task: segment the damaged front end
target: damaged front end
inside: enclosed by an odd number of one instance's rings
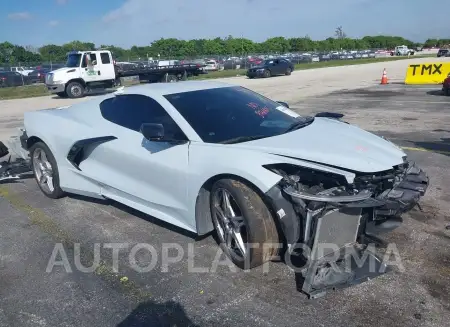
[[[405,162],[389,170],[377,173],[365,173],[351,172],[354,176],[351,182],[342,175],[297,166],[290,164],[277,164],[264,167],[283,177],[279,183],[266,193],[277,215],[288,247],[289,254],[300,254],[307,263],[302,271],[304,281],[300,290],[312,297],[322,296],[327,290],[357,284],[386,272],[386,266],[366,245],[364,241],[365,237],[372,237],[384,232],[392,230],[400,225],[402,221],[400,216],[414,207],[425,193],[429,182],[427,175],[413,163]],[[366,258],[366,263],[376,263],[368,269],[367,265],[360,265],[353,262],[354,255]]]

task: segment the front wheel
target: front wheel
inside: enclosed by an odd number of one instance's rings
[[[47,197],[55,199],[63,197],[65,194],[60,187],[59,174],[57,163],[52,153],[46,144],[42,142],[36,142],[30,149],[31,163],[36,182],[41,190]]]
[[[450,88],[446,88],[444,91],[444,93],[446,96],[450,96]]]
[[[69,98],[79,98],[83,97],[85,93],[85,89],[83,85],[78,82],[70,82],[66,87],[66,94],[67,94]]]
[[[266,79],[267,78],[271,77],[271,72],[269,70],[265,70],[263,75]]]
[[[289,66],[289,69],[288,67],[285,73],[285,75],[291,75],[292,71],[292,70]]]
[[[277,254],[279,247],[279,238],[276,226],[273,218],[268,208],[262,199],[252,188],[240,181],[233,179],[223,179],[216,182],[213,186],[211,191],[210,206],[212,218],[221,248],[232,262],[241,269],[250,269],[258,266],[270,260]]]

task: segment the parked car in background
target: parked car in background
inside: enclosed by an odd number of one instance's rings
[[[0,87],[10,87],[27,85],[31,84],[30,80],[28,77],[21,74],[17,72],[9,71],[0,71]]]
[[[46,74],[50,72],[51,70],[47,68],[41,68],[39,69],[34,70],[30,73],[29,73],[27,77],[28,77],[31,83],[45,83],[45,78]]]
[[[205,71],[218,71],[219,69],[219,64],[214,60],[207,60],[205,64],[207,65],[204,68]]]
[[[400,46],[396,46],[394,50],[394,51],[391,52],[391,56],[403,56],[414,55],[414,50],[409,49],[406,45],[402,45]]]
[[[450,56],[450,50],[448,49],[439,49],[438,54],[437,52],[437,57],[446,57]]]
[[[33,70],[29,69],[22,67],[12,67],[11,66],[10,71],[15,72],[17,72],[25,76],[26,76]]]
[[[265,77],[265,78],[277,75],[290,75],[294,69],[294,64],[287,60],[282,58],[276,58],[274,59],[269,59],[264,61],[261,65],[253,67],[247,70],[247,76],[251,79],[257,77]]]

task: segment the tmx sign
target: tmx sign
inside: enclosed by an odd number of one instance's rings
[[[425,75],[426,72],[429,75],[440,74],[438,75],[442,74],[442,64],[416,64],[408,66],[414,69],[413,70],[412,75],[415,76],[416,74]]]
[[[434,63],[410,64],[407,69],[405,79],[405,84],[427,85],[428,84],[442,84],[445,79],[450,72],[450,62],[436,62]]]

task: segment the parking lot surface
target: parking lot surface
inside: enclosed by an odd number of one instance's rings
[[[246,272],[214,264],[220,252],[212,235],[198,238],[115,203],[104,203],[73,196],[57,200],[46,199],[32,178],[0,185],[0,218],[3,224],[0,233],[0,326],[281,326],[450,326],[450,231],[445,228],[450,222],[450,98],[442,96],[432,87],[409,87],[394,84],[358,89],[335,91],[317,98],[307,97],[291,104],[292,108],[303,114],[332,111],[345,113],[344,120],[388,138],[407,149],[408,154],[429,174],[431,185],[421,203],[422,211],[415,209],[404,217],[404,224],[393,232],[382,236],[382,240],[397,245],[404,268],[357,286],[329,293],[319,300],[310,300],[296,290],[294,273],[283,263],[273,262],[265,271],[262,267]],[[139,273],[132,269],[129,258],[134,246],[141,242],[156,249],[157,261],[152,271]],[[54,266],[52,272],[46,272],[53,252],[58,245],[67,256],[66,266]],[[77,269],[76,257],[86,266],[95,261],[95,244],[100,245],[100,263],[93,272],[83,272]],[[155,260],[147,250],[141,250],[133,256],[142,267]],[[108,243],[121,243],[116,274],[111,249],[104,247]],[[166,267],[161,263],[163,255],[175,257],[178,253],[183,259]],[[201,267],[209,272],[189,272],[188,255],[194,256],[195,267]],[[163,248],[168,241],[182,246],[165,254]],[[67,265],[73,272],[66,272]]]

